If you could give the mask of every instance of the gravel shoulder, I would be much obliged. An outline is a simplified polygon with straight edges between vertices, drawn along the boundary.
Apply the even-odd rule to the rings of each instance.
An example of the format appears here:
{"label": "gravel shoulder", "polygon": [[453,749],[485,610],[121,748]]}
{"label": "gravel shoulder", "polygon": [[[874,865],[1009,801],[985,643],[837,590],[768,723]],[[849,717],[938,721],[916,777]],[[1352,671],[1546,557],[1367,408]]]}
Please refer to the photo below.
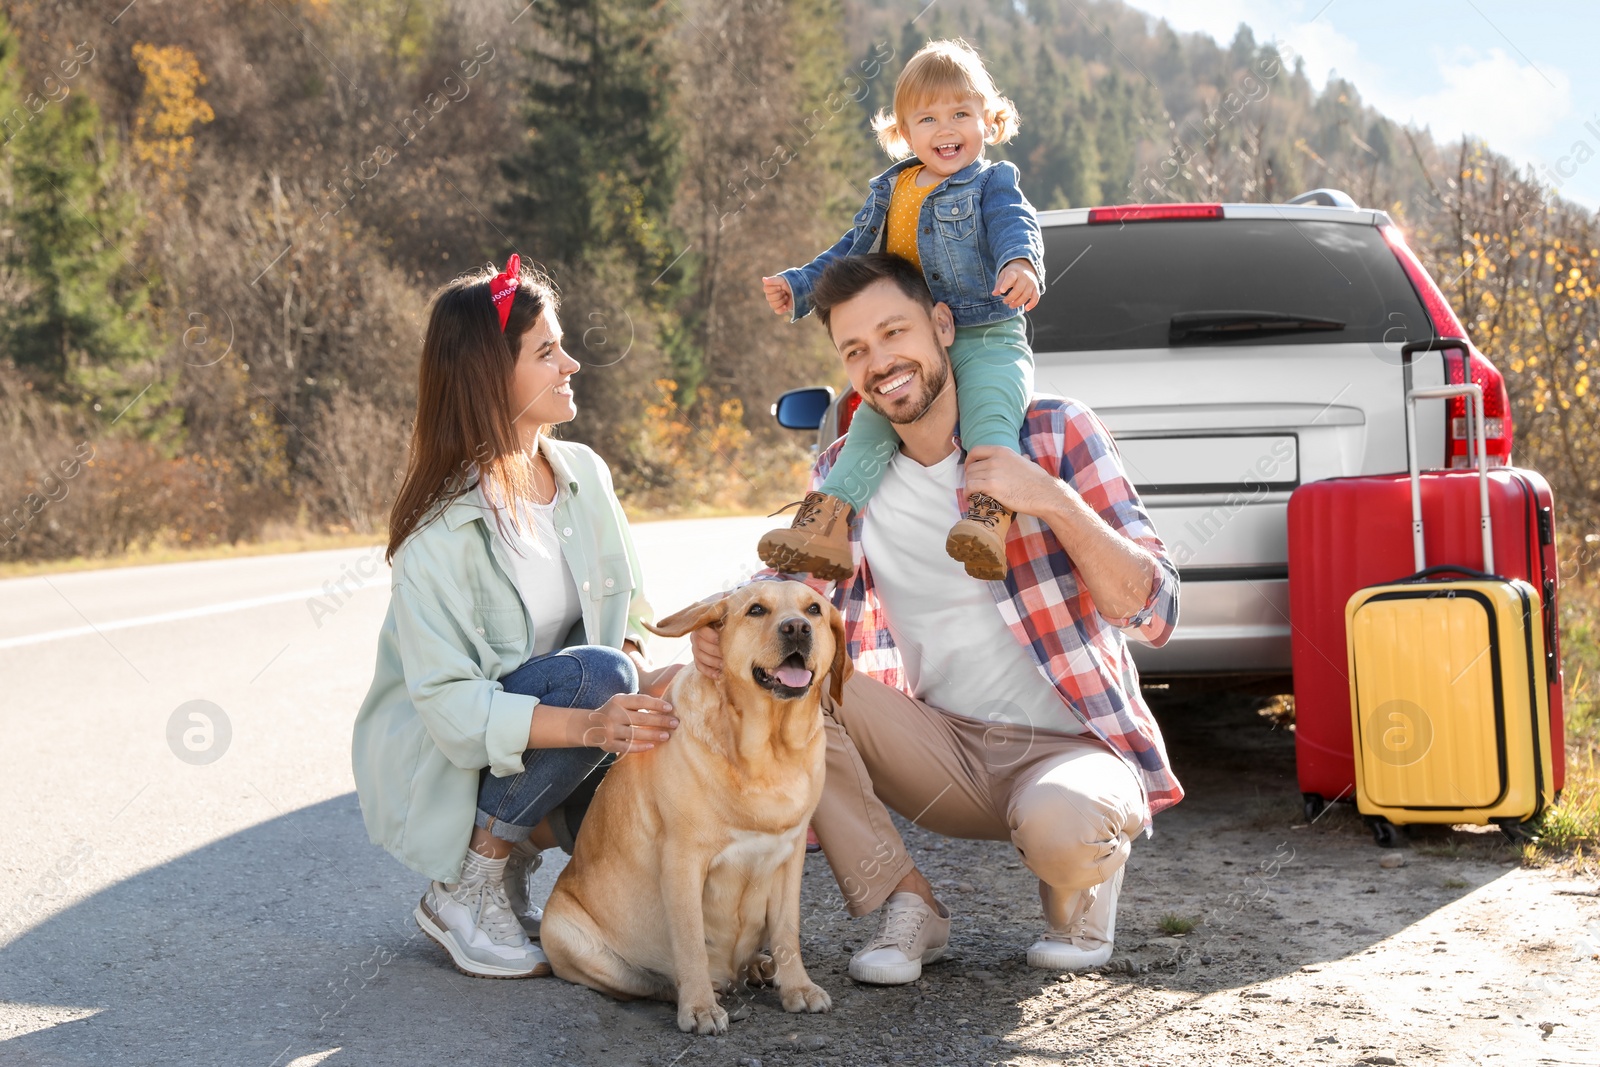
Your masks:
{"label": "gravel shoulder", "polygon": [[[1379,850],[1351,809],[1336,806],[1311,826],[1304,825],[1294,778],[1292,736],[1255,711],[1258,700],[1221,696],[1168,704],[1159,711],[1189,798],[1157,820],[1156,835],[1135,845],[1120,914],[1116,957],[1102,973],[1066,977],[1029,969],[1024,950],[1038,931],[1037,885],[1007,845],[942,839],[901,823],[908,842],[954,914],[951,957],[930,967],[915,986],[891,989],[856,986],[843,972],[849,953],[871,934],[870,920],[848,920],[823,860],[809,861],[804,890],[807,966],[836,999],[831,1016],[784,1016],[770,992],[750,996],[751,1013],[723,1038],[674,1038],[667,1009],[580,998],[605,1035],[580,1037],[574,1062],[661,1064],[676,1062],[747,1064],[1005,1063],[1600,1064],[1593,1038],[1600,999],[1600,892],[1557,871],[1527,869],[1499,833],[1419,829],[1408,848]],[[1185,937],[1168,936],[1158,924],[1168,914],[1198,921]],[[1385,856],[1404,857],[1403,867],[1380,867]]]}

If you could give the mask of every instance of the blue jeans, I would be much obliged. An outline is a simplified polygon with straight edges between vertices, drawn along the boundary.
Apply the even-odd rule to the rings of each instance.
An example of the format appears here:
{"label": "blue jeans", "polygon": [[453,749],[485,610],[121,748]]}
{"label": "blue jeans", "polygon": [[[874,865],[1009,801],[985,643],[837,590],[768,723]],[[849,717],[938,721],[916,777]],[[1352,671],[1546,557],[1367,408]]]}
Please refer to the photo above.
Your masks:
{"label": "blue jeans", "polygon": [[[486,767],[481,774],[475,825],[488,829],[493,836],[514,843],[522,842],[541,821],[555,813],[550,825],[559,843],[569,852],[582,816],[613,757],[598,748],[527,749],[523,756],[524,771],[514,775],[496,778]],[[638,677],[633,663],[620,650],[604,646],[580,645],[531,659],[499,680],[506,692],[534,696],[554,706],[597,709],[614,695],[638,692]]]}

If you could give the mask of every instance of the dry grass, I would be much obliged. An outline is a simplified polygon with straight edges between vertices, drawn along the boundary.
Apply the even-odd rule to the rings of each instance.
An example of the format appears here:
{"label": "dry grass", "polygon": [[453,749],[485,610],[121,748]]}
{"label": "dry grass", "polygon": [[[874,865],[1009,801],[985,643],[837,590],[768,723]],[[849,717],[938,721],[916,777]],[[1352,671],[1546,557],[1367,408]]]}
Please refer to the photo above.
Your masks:
{"label": "dry grass", "polygon": [[[316,530],[281,524],[270,525],[259,540],[196,546],[184,546],[158,542],[113,555],[33,561],[0,561],[0,579],[180,562],[310,552],[386,543],[384,530],[364,534],[340,527]],[[680,508],[651,510],[624,508],[631,523],[698,518],[743,517],[769,514],[778,505],[747,508],[694,503]],[[775,518],[775,526],[783,521]]]}
{"label": "dry grass", "polygon": [[794,438],[768,440],[753,433],[745,425],[743,408],[736,398],[702,406],[711,410],[697,418],[678,404],[674,380],[662,378],[655,382],[657,396],[647,407],[625,463],[619,464],[615,473],[618,494],[625,507],[658,514],[717,514],[765,512],[803,496],[811,461],[809,452]]}
{"label": "dry grass", "polygon": [[19,562],[0,562],[0,579],[49,574],[194,561],[306,552],[381,544],[380,536],[339,530],[321,532],[306,530],[280,529],[268,533],[263,540],[189,547],[157,543],[114,555],[94,557],[79,556],[65,559]]}
{"label": "dry grass", "polygon": [[1164,933],[1170,936],[1186,935],[1194,930],[1200,921],[1196,918],[1180,916],[1173,913],[1165,913],[1158,919],[1157,926]]}
{"label": "dry grass", "polygon": [[1480,849],[1475,847],[1477,842],[1467,842],[1455,835],[1438,840],[1419,841],[1413,843],[1413,848],[1418,854],[1452,860],[1458,860]]}
{"label": "dry grass", "polygon": [[1548,866],[1557,861],[1557,857],[1534,842],[1527,842],[1520,847],[1519,854],[1523,866],[1532,869],[1538,869]]}
{"label": "dry grass", "polygon": [[1581,747],[1569,749],[1565,786],[1560,803],[1545,814],[1538,829],[1541,844],[1564,851],[1585,845],[1593,846],[1600,842],[1600,769],[1596,765],[1596,746],[1592,737],[1584,739]]}
{"label": "dry grass", "polygon": [[1569,584],[1562,592],[1562,648],[1565,677],[1565,702],[1567,765],[1561,801],[1542,817],[1538,831],[1538,850],[1579,858],[1585,848],[1592,852],[1600,845],[1600,718],[1600,622],[1600,584]]}
{"label": "dry grass", "polygon": [[[791,501],[800,499],[804,494],[804,482],[797,485],[792,493],[779,495],[748,505],[729,503],[718,504],[695,501],[676,506],[651,508],[633,507],[624,501],[624,510],[630,521],[636,523],[687,519],[768,516]],[[792,519],[793,511],[772,518],[774,527],[787,526]]]}

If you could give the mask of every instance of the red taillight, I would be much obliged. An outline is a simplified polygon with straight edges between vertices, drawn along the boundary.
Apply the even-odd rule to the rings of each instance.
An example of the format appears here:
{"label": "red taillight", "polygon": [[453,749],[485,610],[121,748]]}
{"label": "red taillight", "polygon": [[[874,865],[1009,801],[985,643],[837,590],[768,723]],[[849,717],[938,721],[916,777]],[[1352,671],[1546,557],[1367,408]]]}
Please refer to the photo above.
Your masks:
{"label": "red taillight", "polygon": [[862,402],[862,395],[852,389],[847,396],[841,401],[838,411],[838,421],[837,434],[840,438],[847,433],[854,414]]}
{"label": "red taillight", "polygon": [[1467,337],[1466,332],[1441,291],[1423,267],[1396,226],[1388,225],[1380,228],[1383,236],[1396,255],[1405,273],[1425,307],[1436,335],[1440,337]]}
{"label": "red taillight", "polygon": [[1222,204],[1182,203],[1178,204],[1141,204],[1090,208],[1087,220],[1089,224],[1166,220],[1195,219],[1221,219],[1223,215]]}
{"label": "red taillight", "polygon": [[[1470,382],[1480,386],[1483,392],[1487,459],[1491,466],[1509,465],[1512,442],[1512,419],[1507,390],[1502,373],[1477,352],[1451,348],[1444,353],[1447,383],[1465,385],[1469,376],[1464,364],[1470,365]],[[1475,443],[1469,448],[1468,410],[1466,398],[1457,397],[1447,400],[1446,447],[1446,466],[1456,468],[1470,468],[1476,465]]]}

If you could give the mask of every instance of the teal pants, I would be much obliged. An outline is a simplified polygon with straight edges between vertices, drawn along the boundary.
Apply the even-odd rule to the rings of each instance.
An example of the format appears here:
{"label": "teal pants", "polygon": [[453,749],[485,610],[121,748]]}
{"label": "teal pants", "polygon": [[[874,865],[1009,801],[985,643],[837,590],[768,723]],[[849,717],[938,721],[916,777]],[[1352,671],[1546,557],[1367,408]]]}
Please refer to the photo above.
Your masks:
{"label": "teal pants", "polygon": [[[956,388],[962,446],[966,451],[981,445],[996,445],[1016,452],[1033,385],[1033,355],[1027,341],[1024,317],[1019,315],[1001,322],[976,326],[957,326],[949,354]],[[891,422],[863,402],[853,417],[844,445],[820,490],[848,503],[859,514],[880,484],[885,466],[902,444]]]}

